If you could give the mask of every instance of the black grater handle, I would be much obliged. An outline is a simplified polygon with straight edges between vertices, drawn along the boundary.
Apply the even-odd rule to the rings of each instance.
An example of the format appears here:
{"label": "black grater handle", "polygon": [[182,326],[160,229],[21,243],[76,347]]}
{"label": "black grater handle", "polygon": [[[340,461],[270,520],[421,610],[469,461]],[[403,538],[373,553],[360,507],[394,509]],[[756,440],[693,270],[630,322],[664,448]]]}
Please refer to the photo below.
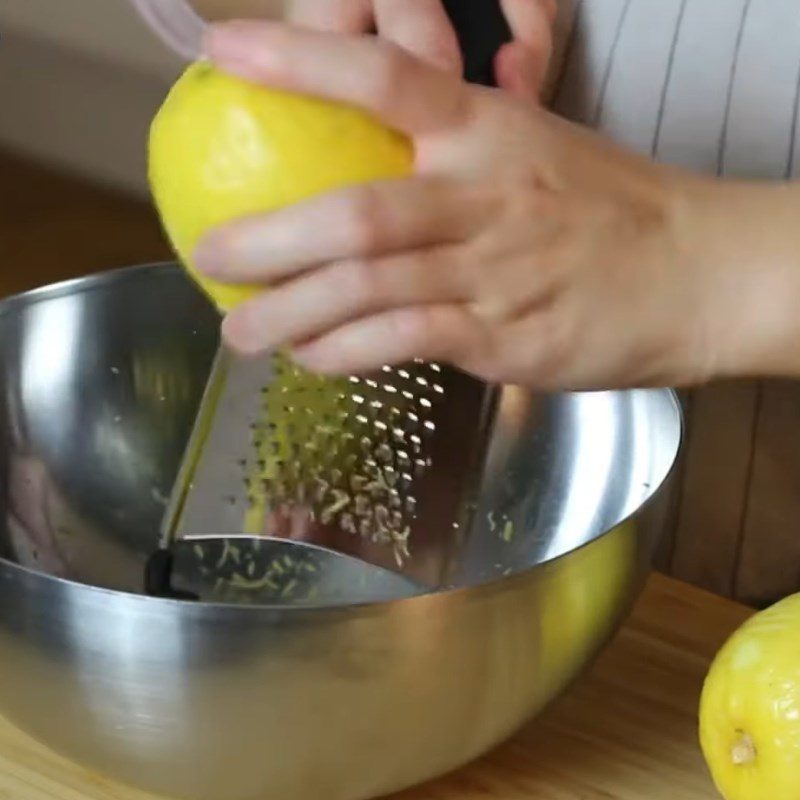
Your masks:
{"label": "black grater handle", "polygon": [[472,83],[495,87],[494,59],[501,46],[511,41],[513,37],[498,0],[442,0],[458,35],[465,63],[465,79]]}

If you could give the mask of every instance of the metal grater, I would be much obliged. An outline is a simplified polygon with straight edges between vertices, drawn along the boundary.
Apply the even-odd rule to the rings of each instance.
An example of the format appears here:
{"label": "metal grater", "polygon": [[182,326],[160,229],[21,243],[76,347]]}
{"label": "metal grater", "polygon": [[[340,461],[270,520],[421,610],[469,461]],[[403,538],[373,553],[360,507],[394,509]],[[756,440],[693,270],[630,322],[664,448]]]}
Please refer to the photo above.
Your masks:
{"label": "metal grater", "polygon": [[409,559],[409,535],[418,510],[413,486],[433,464],[427,441],[435,434],[434,404],[444,398],[440,366],[417,361],[411,369],[386,367],[375,377],[353,377],[337,381],[315,376],[297,367],[286,357],[276,356],[273,362],[274,384],[263,387],[262,415],[253,427],[255,456],[243,461],[249,508],[247,533],[268,535],[278,532],[291,536],[291,524],[332,526],[375,545],[390,546],[398,569]]}
{"label": "metal grater", "polygon": [[249,361],[223,351],[217,360],[162,528],[162,549],[183,542],[201,543],[206,550],[194,548],[203,568],[220,570],[230,565],[220,561],[220,548],[207,546],[212,539],[276,538],[325,548],[404,575],[418,585],[429,587],[444,584],[469,519],[471,489],[478,477],[495,401],[495,390],[452,369],[418,361],[399,368],[385,367],[374,376],[331,379],[305,372],[282,354]]}
{"label": "metal grater", "polygon": [[[191,543],[195,569],[214,578],[218,592],[237,585],[286,585],[266,577],[271,567],[256,555],[263,539],[288,541],[357,559],[358,563],[401,574],[409,580],[408,591],[445,585],[469,523],[471,490],[478,476],[497,395],[491,388],[458,372],[418,360],[398,368],[385,367],[373,376],[328,379],[302,370],[282,353],[256,360],[239,359],[220,349],[164,521],[158,559],[151,561],[147,584],[169,583],[170,554],[178,543]],[[496,0],[448,0],[445,4],[457,29],[465,55],[467,79],[490,85],[494,52],[511,36]],[[231,549],[231,540],[242,540]]]}

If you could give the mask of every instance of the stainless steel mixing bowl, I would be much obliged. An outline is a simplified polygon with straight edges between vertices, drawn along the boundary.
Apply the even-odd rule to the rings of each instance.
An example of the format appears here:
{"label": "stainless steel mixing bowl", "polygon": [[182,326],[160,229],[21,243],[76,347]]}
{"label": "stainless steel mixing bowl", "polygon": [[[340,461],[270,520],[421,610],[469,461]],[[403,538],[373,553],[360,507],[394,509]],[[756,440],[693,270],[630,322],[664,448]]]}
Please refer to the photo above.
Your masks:
{"label": "stainless steel mixing bowl", "polygon": [[[531,397],[516,389],[505,390],[479,507],[487,520],[470,543],[470,587],[384,603],[317,608],[217,605],[148,598],[141,594],[143,562],[151,548],[216,345],[217,315],[173,265],[127,269],[41,290],[0,303],[0,439],[0,482],[3,513],[0,571],[0,712],[52,748],[91,768],[137,786],[189,800],[356,800],[382,795],[443,773],[482,754],[536,714],[585,668],[626,614],[647,572],[661,505],[653,501],[672,471],[682,434],[679,404],[669,390]],[[517,520],[513,530],[497,523],[496,513]]]}

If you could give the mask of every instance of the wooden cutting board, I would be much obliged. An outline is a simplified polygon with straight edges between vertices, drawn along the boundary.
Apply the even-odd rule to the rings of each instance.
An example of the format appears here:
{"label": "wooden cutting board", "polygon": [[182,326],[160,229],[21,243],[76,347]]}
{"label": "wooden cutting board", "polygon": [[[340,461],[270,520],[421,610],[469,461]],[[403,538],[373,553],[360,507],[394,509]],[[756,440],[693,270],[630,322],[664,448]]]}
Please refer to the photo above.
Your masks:
{"label": "wooden cutting board", "polygon": [[[717,800],[696,741],[696,713],[701,685],[711,658],[727,637],[751,613],[747,609],[667,578],[654,575],[630,620],[592,670],[563,699],[516,738],[473,766],[432,784],[405,793],[394,800],[641,800]],[[58,757],[0,719],[0,800],[161,800],[102,779]]]}

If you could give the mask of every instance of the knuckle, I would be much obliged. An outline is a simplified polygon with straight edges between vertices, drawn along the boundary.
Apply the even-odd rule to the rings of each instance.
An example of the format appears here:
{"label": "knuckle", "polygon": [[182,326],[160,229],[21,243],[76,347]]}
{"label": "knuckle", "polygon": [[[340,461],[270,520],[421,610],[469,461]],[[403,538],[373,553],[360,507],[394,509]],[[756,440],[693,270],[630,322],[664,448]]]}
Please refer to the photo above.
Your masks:
{"label": "knuckle", "polygon": [[537,171],[526,171],[511,180],[507,188],[506,199],[508,209],[515,215],[525,215],[528,219],[537,220],[543,217],[550,217],[555,213],[557,200],[553,193],[548,190],[545,182]]}

